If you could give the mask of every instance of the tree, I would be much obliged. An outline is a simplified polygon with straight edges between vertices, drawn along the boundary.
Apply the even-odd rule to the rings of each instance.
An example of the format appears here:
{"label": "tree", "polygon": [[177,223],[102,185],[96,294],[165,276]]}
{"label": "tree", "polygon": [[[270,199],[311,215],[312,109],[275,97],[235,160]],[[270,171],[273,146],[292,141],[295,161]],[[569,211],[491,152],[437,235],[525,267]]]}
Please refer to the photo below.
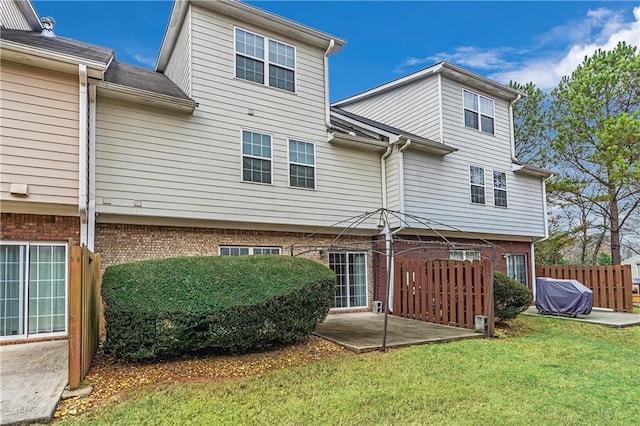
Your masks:
{"label": "tree", "polygon": [[581,195],[594,205],[591,214],[601,216],[603,225],[610,236],[612,264],[619,264],[621,260],[621,231],[627,222],[631,223],[640,211],[640,58],[636,48],[623,42],[611,51],[597,50],[592,57],[587,57],[569,77],[564,77],[551,94],[549,116],[555,135],[551,142],[553,161],[561,170],[563,180],[571,183],[573,188],[578,188]]}
{"label": "tree", "polygon": [[548,147],[550,138],[549,133],[547,102],[547,94],[530,82],[523,85],[514,81],[509,81],[509,87],[527,95],[513,104],[514,139],[515,145],[515,155],[517,159],[523,162],[541,166],[546,163]]}

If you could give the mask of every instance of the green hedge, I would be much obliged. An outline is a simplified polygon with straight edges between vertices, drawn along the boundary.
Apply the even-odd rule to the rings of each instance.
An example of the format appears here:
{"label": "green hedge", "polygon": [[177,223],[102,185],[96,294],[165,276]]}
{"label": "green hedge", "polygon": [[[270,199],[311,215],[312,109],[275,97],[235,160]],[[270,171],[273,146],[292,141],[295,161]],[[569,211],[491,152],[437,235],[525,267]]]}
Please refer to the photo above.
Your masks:
{"label": "green hedge", "polygon": [[336,277],[328,267],[306,259],[283,256],[265,256],[229,257],[225,256],[172,258],[137,262],[107,267],[103,277],[102,291],[107,335],[104,350],[126,360],[148,360],[194,352],[243,352],[297,341],[309,335],[318,323],[326,317],[334,296]]}
{"label": "green hedge", "polygon": [[497,322],[504,322],[510,319],[516,318],[519,314],[525,310],[531,305],[533,298],[532,292],[525,286],[521,283],[513,279],[506,275],[496,271],[494,274],[494,286],[495,316]]}

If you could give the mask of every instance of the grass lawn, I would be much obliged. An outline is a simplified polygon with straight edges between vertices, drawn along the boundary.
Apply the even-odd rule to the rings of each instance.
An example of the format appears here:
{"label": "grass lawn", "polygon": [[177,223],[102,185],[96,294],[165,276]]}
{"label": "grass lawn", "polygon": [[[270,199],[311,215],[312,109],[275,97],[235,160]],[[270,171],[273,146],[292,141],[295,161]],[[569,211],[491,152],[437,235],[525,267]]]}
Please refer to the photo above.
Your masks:
{"label": "grass lawn", "polygon": [[472,340],[394,350],[390,352],[340,356],[308,365],[235,381],[170,385],[136,390],[92,413],[72,419],[71,424],[204,424],[454,424],[627,425],[640,423],[640,328],[615,329],[565,320],[521,316],[514,325],[518,336],[487,340]]}

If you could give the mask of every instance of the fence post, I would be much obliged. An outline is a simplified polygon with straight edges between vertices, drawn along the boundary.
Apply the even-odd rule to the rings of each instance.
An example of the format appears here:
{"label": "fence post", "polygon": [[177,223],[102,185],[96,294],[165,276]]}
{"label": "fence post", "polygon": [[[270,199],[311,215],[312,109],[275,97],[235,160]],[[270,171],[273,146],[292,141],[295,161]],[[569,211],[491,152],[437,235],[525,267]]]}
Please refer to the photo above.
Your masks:
{"label": "fence post", "polygon": [[81,297],[82,265],[82,249],[77,246],[70,247],[69,260],[69,308],[68,339],[69,349],[68,370],[69,388],[73,390],[78,388],[80,384],[81,378],[81,319],[82,314]]}

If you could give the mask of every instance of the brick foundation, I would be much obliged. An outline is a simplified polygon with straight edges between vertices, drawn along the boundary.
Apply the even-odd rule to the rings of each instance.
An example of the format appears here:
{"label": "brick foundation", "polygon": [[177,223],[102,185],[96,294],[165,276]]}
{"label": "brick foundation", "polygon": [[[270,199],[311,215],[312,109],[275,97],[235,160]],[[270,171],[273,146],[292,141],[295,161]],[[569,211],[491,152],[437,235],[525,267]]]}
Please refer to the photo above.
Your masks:
{"label": "brick foundation", "polygon": [[[423,238],[421,243],[415,242],[394,242],[395,260],[418,260],[441,259],[449,259],[451,248],[441,239],[429,239]],[[495,252],[495,270],[506,274],[506,261],[505,254],[525,254],[528,277],[528,287],[532,289],[533,272],[530,267],[531,251],[529,242],[499,241],[489,241],[496,245]],[[374,290],[374,299],[384,301],[386,293],[386,261],[384,256],[380,256],[375,265]],[[449,239],[460,246],[454,249],[480,251],[483,257],[492,259],[494,255],[493,248],[486,247],[486,243],[480,240]],[[378,251],[383,252],[385,247],[384,236],[378,236],[379,240],[374,244]],[[411,251],[404,251],[411,248]]]}
{"label": "brick foundation", "polygon": [[1,213],[0,239],[4,240],[19,241],[37,241],[60,242],[68,242],[72,244],[78,245],[80,241],[80,221],[79,217],[67,216],[23,214],[10,213]]}
{"label": "brick foundation", "polygon": [[[296,244],[294,254],[328,265],[328,256],[325,249],[336,239],[331,235],[319,235],[309,239],[305,233],[206,228],[119,224],[96,224],[95,243],[95,251],[101,254],[103,267],[134,261],[181,256],[218,255],[220,246],[279,247],[282,254],[288,254],[290,245]],[[358,248],[353,251],[367,251],[368,307],[350,310],[340,309],[336,312],[348,312],[370,310],[372,305],[374,282],[374,261],[371,250],[371,237],[350,237],[348,242],[357,243]],[[324,248],[321,256],[319,248]],[[346,247],[351,246],[341,241]]]}

